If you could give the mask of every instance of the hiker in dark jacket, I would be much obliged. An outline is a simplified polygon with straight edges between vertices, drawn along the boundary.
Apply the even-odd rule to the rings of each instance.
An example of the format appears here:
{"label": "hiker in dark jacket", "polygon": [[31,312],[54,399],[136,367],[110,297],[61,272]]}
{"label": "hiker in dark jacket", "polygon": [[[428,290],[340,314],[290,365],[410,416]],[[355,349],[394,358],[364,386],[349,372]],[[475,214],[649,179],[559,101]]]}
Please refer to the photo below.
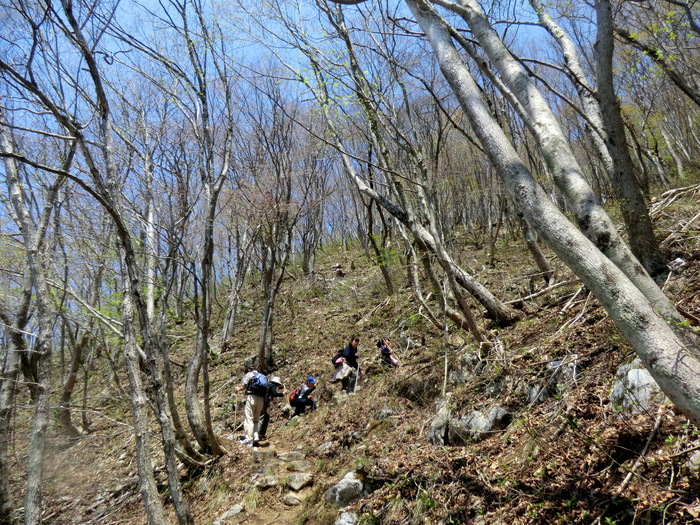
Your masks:
{"label": "hiker in dark jacket", "polygon": [[340,371],[344,361],[352,370],[346,375],[342,373],[342,386],[344,391],[349,394],[354,393],[358,376],[359,368],[359,363],[357,357],[357,350],[360,340],[358,336],[352,336],[347,346],[335,356],[333,363],[336,367],[336,371]]}
{"label": "hiker in dark jacket", "polygon": [[398,367],[399,365],[398,361],[394,355],[393,350],[390,346],[390,340],[387,338],[382,338],[377,341],[377,346],[380,350],[381,361],[382,365],[393,367]]}
{"label": "hiker in dark jacket", "polygon": [[300,390],[295,405],[294,417],[305,413],[307,407],[309,407],[311,412],[316,409],[316,403],[311,394],[315,389],[317,381],[313,376],[309,376],[304,385]]}
{"label": "hiker in dark jacket", "polygon": [[270,418],[268,410],[274,398],[276,398],[284,396],[284,387],[281,382],[281,380],[278,376],[274,376],[269,380],[270,385],[267,394],[264,399],[264,403],[262,413],[260,417],[259,437],[260,441],[266,439],[266,434]]}

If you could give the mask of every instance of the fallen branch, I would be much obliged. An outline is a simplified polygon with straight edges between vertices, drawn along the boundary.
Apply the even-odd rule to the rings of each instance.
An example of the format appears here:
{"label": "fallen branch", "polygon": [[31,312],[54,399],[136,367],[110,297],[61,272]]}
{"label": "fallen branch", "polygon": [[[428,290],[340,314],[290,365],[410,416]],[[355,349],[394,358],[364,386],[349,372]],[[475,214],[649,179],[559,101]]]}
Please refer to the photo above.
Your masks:
{"label": "fallen branch", "polygon": [[536,298],[549,292],[557,288],[571,284],[578,281],[574,280],[569,280],[567,281],[562,281],[549,286],[537,292],[530,295],[513,300],[505,302],[504,304],[515,304],[520,303],[524,301]]}

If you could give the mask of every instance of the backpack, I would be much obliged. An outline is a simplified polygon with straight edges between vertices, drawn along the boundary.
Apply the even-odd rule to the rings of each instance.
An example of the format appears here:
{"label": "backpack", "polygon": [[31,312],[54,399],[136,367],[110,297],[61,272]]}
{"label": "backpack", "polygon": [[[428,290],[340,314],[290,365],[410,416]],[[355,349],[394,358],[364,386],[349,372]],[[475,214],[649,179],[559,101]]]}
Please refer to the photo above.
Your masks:
{"label": "backpack", "polygon": [[266,376],[259,372],[255,372],[253,377],[248,384],[247,389],[247,393],[263,397],[267,394],[267,391],[270,386]]}
{"label": "backpack", "polygon": [[299,394],[299,389],[295,389],[290,393],[289,398],[289,402],[290,406],[294,407],[296,405]]}
{"label": "backpack", "polygon": [[339,365],[337,362],[338,359],[342,357],[343,357],[344,349],[342,349],[338,351],[338,352],[332,359],[332,363],[334,367],[339,366]]}

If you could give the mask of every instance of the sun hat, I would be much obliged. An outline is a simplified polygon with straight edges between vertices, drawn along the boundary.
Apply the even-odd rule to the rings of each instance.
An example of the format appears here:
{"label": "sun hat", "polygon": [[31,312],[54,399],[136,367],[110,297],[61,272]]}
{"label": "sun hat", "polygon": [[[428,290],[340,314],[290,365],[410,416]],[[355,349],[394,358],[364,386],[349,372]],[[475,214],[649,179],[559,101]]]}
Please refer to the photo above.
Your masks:
{"label": "sun hat", "polygon": [[281,379],[277,376],[273,376],[270,381],[272,383],[277,385],[281,385],[282,384]]}
{"label": "sun hat", "polygon": [[312,376],[311,376],[307,378],[307,382],[312,384],[316,384],[316,379]]}

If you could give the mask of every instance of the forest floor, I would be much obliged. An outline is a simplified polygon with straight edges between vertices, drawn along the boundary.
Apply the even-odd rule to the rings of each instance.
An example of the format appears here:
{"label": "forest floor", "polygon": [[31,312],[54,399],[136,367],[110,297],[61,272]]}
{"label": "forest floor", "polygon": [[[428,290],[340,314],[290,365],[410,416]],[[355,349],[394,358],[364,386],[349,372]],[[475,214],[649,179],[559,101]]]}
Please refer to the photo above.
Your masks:
{"label": "forest floor", "polygon": [[[552,257],[559,287],[529,299],[522,299],[543,288],[519,239],[498,244],[493,265],[486,263],[490,256],[466,237],[453,239],[453,250],[460,251],[461,262],[498,297],[512,301],[523,314],[523,320],[505,329],[480,321],[502,344],[498,351],[482,357],[487,364],[461,384],[445,380],[445,369],[452,370],[475,350],[467,333],[445,335],[427,322],[409,288],[387,297],[380,272],[362,251],[327,250],[319,256],[318,272],[312,279],[290,272],[277,305],[274,348],[277,370],[288,390],[300,387],[307,375],[318,377],[318,410],[290,421],[284,416],[281,402],[272,408],[268,444],[254,449],[238,443],[243,399],[232,390],[239,383],[244,361],[255,355],[259,322],[253,293],[242,309],[235,337],[219,355],[212,356],[210,371],[214,427],[228,453],[198,470],[181,472],[187,497],[197,524],[333,524],[342,510],[358,514],[361,524],[586,524],[649,524],[700,523],[700,479],[685,464],[700,447],[700,433],[670,406],[623,418],[609,400],[614,372],[634,354],[595,299]],[[147,522],[138,490],[128,396],[94,379],[84,416],[90,423],[90,433],[74,441],[52,432],[46,469],[44,524],[138,524]],[[655,220],[670,261],[680,256],[686,263],[682,272],[673,272],[661,285],[691,319],[700,317],[700,222],[697,217],[698,189],[659,204]],[[513,423],[483,440],[459,447],[430,445],[426,436],[436,413],[435,404],[445,387],[451,393],[452,413],[463,414],[497,404],[513,414]],[[333,370],[329,360],[353,333],[361,336],[359,355],[365,372],[356,394],[337,404],[331,401],[339,386],[330,382]],[[550,362],[576,355],[577,379],[562,393],[535,404],[526,401],[521,385],[538,383]],[[324,493],[353,468],[363,473],[373,490],[344,510],[324,501]],[[12,485],[21,500],[26,445],[22,422],[30,417],[29,401],[17,414]],[[187,324],[180,326],[171,351],[175,379],[182,385],[194,332]],[[393,340],[402,367],[388,372],[379,366],[375,339],[386,336]],[[312,484],[298,491],[291,490],[288,475],[301,472],[312,474]],[[158,458],[154,462],[166,503],[168,499],[164,468]],[[405,271],[392,267],[396,284],[405,281]],[[290,493],[299,500],[295,506],[281,501]],[[243,509],[225,520],[220,518],[231,509]],[[260,483],[263,476],[275,476],[278,482]],[[329,442],[335,443],[330,453],[318,447]],[[151,439],[157,442],[159,434],[154,426]],[[171,523],[177,522],[169,504]]]}

